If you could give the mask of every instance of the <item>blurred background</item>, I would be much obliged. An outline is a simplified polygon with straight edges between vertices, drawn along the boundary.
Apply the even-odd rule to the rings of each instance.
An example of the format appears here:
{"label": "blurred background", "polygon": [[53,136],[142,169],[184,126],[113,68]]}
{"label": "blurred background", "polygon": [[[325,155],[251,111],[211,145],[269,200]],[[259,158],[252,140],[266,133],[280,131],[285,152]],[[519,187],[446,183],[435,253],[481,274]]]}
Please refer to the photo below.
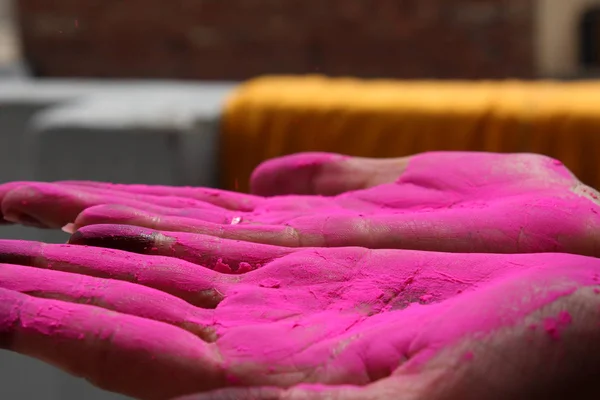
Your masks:
{"label": "blurred background", "polygon": [[[463,150],[542,153],[560,159],[585,182],[599,188],[600,97],[600,0],[169,0],[0,0],[0,183],[17,180],[50,181],[72,179],[170,185],[198,185],[246,191],[249,174],[257,164],[271,157],[302,151],[326,151],[373,157],[395,157],[433,150]],[[85,382],[39,362],[4,352],[0,353],[0,399],[117,399],[122,397],[98,390]],[[0,238],[63,242],[67,237],[63,233],[9,226],[0,228]]]}
{"label": "blurred background", "polygon": [[409,78],[514,78],[551,77],[570,78],[588,74],[598,64],[597,3],[592,0],[380,0],[369,2],[361,0],[333,0],[308,2],[299,0],[235,0],[227,2],[215,0],[177,0],[166,5],[158,0],[105,1],[91,0],[84,2],[62,0],[50,3],[40,0],[2,1],[2,56],[8,63],[20,55],[36,77],[179,78],[202,80],[242,80],[265,74],[295,74],[318,73],[342,76]]}
{"label": "blurred background", "polygon": [[379,0],[371,2],[360,0],[329,0],[321,2],[258,0],[176,0],[167,5],[157,0],[132,0],[127,2],[92,0],[87,1],[63,0],[50,3],[40,0],[0,0],[2,62],[9,63],[22,60],[36,77],[56,77],[153,78],[238,81],[266,74],[295,74],[318,73],[342,76],[409,78],[527,78],[538,77],[571,78],[585,76],[597,69],[598,59],[597,21],[599,8],[595,0]]}

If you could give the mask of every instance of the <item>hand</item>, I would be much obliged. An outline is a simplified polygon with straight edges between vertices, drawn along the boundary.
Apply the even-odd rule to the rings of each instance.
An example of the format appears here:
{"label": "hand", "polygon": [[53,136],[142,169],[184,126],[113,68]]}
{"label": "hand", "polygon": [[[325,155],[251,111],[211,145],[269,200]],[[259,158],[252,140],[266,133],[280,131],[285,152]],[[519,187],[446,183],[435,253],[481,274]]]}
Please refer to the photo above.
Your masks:
{"label": "hand", "polygon": [[[319,154],[290,156],[268,162],[257,169],[253,176],[253,188],[263,194],[300,193],[304,195],[264,197],[200,188],[186,188],[107,184],[87,182],[31,183],[10,183],[0,187],[3,215],[13,221],[56,228],[75,221],[75,228],[95,224],[129,224],[165,231],[207,234],[225,238],[292,247],[320,247],[353,246],[463,252],[523,253],[530,252],[563,252],[600,256],[597,233],[600,229],[598,193],[580,182],[558,161],[539,155],[447,152],[422,154],[406,159],[374,160]],[[325,198],[313,193],[333,195]]]}
{"label": "hand", "polygon": [[[240,275],[227,275],[182,260],[134,254],[102,248],[9,241],[0,242],[0,342],[1,346],[49,362],[104,388],[143,399],[162,399],[203,391],[202,399],[331,399],[348,400],[425,399],[429,400],[595,398],[600,361],[600,259],[564,254],[484,255],[353,248],[293,249],[206,237],[197,243],[209,258],[223,258],[243,267],[248,253],[263,266]],[[95,227],[87,227],[81,235],[93,241]]]}
{"label": "hand", "polygon": [[269,194],[296,193],[342,193],[331,197],[313,195],[262,197],[201,188],[182,188],[108,184],[87,182],[35,183],[13,183],[4,185],[2,208],[5,217],[15,221],[57,228],[75,220],[75,228],[93,224],[128,224],[166,231],[191,232],[247,241],[293,247],[322,247],[353,246],[463,252],[524,253],[531,252],[563,252],[600,256],[600,246],[597,233],[600,229],[598,193],[582,184],[559,162],[542,156],[527,154],[502,154],[449,152],[421,154],[408,159],[386,160],[353,159],[320,154],[291,156],[266,163],[255,171],[252,184],[258,192]]}

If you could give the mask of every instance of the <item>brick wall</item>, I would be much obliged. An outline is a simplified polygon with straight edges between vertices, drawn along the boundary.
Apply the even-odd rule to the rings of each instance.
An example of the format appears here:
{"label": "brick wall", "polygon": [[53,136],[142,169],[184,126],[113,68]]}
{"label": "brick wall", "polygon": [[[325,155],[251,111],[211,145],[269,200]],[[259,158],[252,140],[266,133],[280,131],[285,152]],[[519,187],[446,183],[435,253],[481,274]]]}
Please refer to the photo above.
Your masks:
{"label": "brick wall", "polygon": [[24,54],[37,74],[46,76],[139,77],[166,77],[212,79],[243,79],[266,73],[317,73],[371,77],[420,78],[482,78],[529,77],[533,75],[532,37],[533,33],[533,0],[128,0],[17,0]]}

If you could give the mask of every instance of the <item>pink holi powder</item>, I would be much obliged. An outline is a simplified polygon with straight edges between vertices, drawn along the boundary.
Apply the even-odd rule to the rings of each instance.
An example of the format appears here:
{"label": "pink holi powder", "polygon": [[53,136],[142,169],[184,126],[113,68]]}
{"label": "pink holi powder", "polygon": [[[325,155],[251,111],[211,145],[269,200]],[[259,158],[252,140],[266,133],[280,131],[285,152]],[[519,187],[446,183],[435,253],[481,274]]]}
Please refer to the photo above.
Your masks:
{"label": "pink holi powder", "polygon": [[249,272],[253,270],[252,266],[249,263],[245,262],[240,262],[237,272],[237,273],[241,274]]}
{"label": "pink holi powder", "polygon": [[571,315],[567,312],[563,311],[555,318],[551,317],[544,320],[544,328],[547,333],[551,339],[555,340],[559,340],[561,331],[571,324],[572,320]]}
{"label": "pink holi powder", "polygon": [[[220,238],[182,232],[161,232],[169,246],[148,247],[154,252],[167,251],[188,261],[72,246],[45,246],[43,254],[51,268],[79,269],[113,279],[131,279],[169,296],[122,286],[106,293],[125,312],[179,326],[214,324],[224,367],[240,367],[250,375],[229,374],[223,379],[232,384],[272,384],[272,370],[291,371],[289,384],[303,382],[302,370],[315,379],[338,379],[335,383],[368,384],[370,378],[365,369],[387,376],[403,363],[420,366],[442,351],[472,337],[518,326],[528,315],[598,280],[600,260],[567,254],[491,254],[381,250],[345,246],[367,244],[377,247],[406,247],[419,250],[448,246],[447,251],[478,250],[483,242],[487,251],[499,253],[565,250],[567,237],[580,237],[591,211],[587,200],[567,195],[540,197],[548,182],[562,182],[565,177],[560,163],[551,163],[545,182],[525,179],[514,185],[509,177],[527,172],[491,165],[485,155],[466,163],[462,172],[439,166],[460,162],[462,157],[438,154],[434,157],[417,156],[397,184],[390,184],[328,198],[295,196],[256,201],[255,208],[241,219],[240,213],[206,207],[214,228],[226,226]],[[260,231],[279,236],[290,235],[290,243],[301,235],[306,248],[280,247],[243,240]],[[560,340],[561,332],[574,321],[566,310],[543,321],[542,328],[552,340]],[[2,282],[12,282],[18,290],[47,290],[42,274],[19,280],[16,272],[10,280],[3,275]],[[186,218],[191,215],[184,201],[163,198],[160,206],[172,214],[161,217],[164,222],[169,217]],[[132,325],[141,332],[148,332],[147,346],[160,342],[166,328],[152,334],[152,324],[133,319]],[[39,260],[42,249],[24,241],[11,247],[13,253]],[[64,334],[42,317],[28,322],[48,336]],[[130,292],[147,301],[118,303],[118,294]],[[60,286],[63,291],[106,287],[90,281],[87,285]],[[204,292],[219,299],[209,308],[197,294]],[[136,233],[148,235],[148,229],[114,232],[115,236]],[[539,281],[550,282],[546,292],[532,290]],[[58,308],[52,314],[67,318],[73,310]],[[206,220],[178,219],[197,228]],[[198,338],[199,354],[209,353]],[[471,350],[462,356],[466,362],[474,359]],[[101,232],[97,226],[90,226],[84,233]],[[131,216],[121,209],[112,216]],[[126,197],[130,205],[140,198]],[[570,217],[586,210],[578,220]],[[518,211],[527,210],[527,221]],[[0,325],[14,322],[7,317]],[[323,244],[341,247],[317,248]],[[115,195],[115,204],[123,199]],[[256,232],[246,226],[258,226]]]}
{"label": "pink holi powder", "polygon": [[[80,276],[71,273],[49,279],[42,274],[55,271],[26,267],[27,277],[17,270],[11,275],[0,269],[3,285],[11,284],[15,290],[31,291],[52,289],[81,298],[98,296],[124,313],[165,322],[159,331],[146,319],[126,320],[147,338],[142,344],[165,343],[163,336],[169,325],[202,327],[216,323],[220,368],[232,368],[223,382],[243,386],[250,382],[269,382],[277,371],[313,371],[326,368],[318,377],[328,377],[328,371],[336,371],[336,382],[364,385],[370,382],[365,367],[386,377],[400,365],[418,370],[442,350],[456,345],[476,335],[485,335],[519,325],[526,316],[571,293],[579,286],[592,283],[590,271],[600,267],[600,260],[565,254],[533,254],[515,255],[431,253],[415,251],[379,250],[367,252],[361,248],[301,249],[265,262],[261,268],[231,279],[226,275],[185,262],[165,263],[167,259],[81,246],[44,245],[43,254],[57,268],[68,265],[87,266],[112,277],[129,277],[133,273],[137,282],[157,286],[159,290],[118,281],[82,282]],[[53,308],[53,319],[45,318],[47,308],[39,308],[41,317],[27,321],[40,336],[80,338],[82,322],[102,327],[108,338],[107,319],[96,320],[93,312],[83,320],[76,319],[77,327],[66,329],[64,324],[81,305],[60,302],[61,308]],[[218,290],[225,299],[213,310],[199,308],[164,292],[196,294],[220,284]],[[564,311],[544,321],[544,329],[553,340],[559,340],[561,331],[572,322],[571,314]],[[42,250],[28,242],[16,242],[1,251],[36,256]],[[539,281],[560,283],[557,288],[544,291],[533,290]],[[202,340],[185,336],[185,340],[197,340],[200,354],[209,354]],[[246,243],[230,242],[224,248],[233,253]],[[230,273],[230,267],[220,257],[216,267]],[[0,324],[12,326],[13,320],[0,313]],[[474,353],[469,351],[460,356],[466,362],[474,360]],[[564,287],[565,278],[578,283],[572,287]],[[293,383],[303,383],[304,375],[299,372]],[[0,304],[14,304],[4,298],[0,291]],[[418,305],[424,296],[429,296],[427,305]],[[386,312],[378,311],[390,304],[396,305]],[[460,297],[455,293],[469,281]],[[233,373],[241,365],[244,374]],[[432,291],[437,295],[414,295]],[[240,267],[246,268],[251,264],[239,262]],[[118,301],[124,294],[130,301]],[[186,332],[178,328],[174,332]]]}
{"label": "pink holi powder", "polygon": [[269,288],[279,288],[280,286],[280,281],[279,281],[275,279],[266,279],[262,281],[259,284],[260,287]]}
{"label": "pink holi powder", "polygon": [[215,271],[227,274],[231,274],[232,273],[232,269],[231,268],[228,264],[225,263],[224,264],[222,259],[218,259],[216,264],[214,268]]}
{"label": "pink holi powder", "polygon": [[[527,155],[501,155],[497,154],[449,152],[445,153],[425,153],[413,157],[397,181],[330,197],[314,196],[286,196],[263,198],[236,193],[201,190],[173,188],[174,195],[168,195],[167,188],[133,185],[130,193],[127,186],[95,183],[66,184],[62,186],[38,183],[32,186],[45,198],[74,203],[69,206],[89,208],[80,215],[94,223],[120,223],[154,226],[157,217],[171,232],[186,231],[211,233],[222,229],[224,237],[247,241],[264,241],[283,246],[367,246],[373,248],[402,248],[433,251],[523,253],[577,251],[587,255],[595,255],[595,246],[589,241],[578,240],[589,232],[589,221],[597,221],[597,206],[571,190],[576,181],[565,167],[553,160]],[[335,164],[345,159],[339,155],[312,153],[274,162],[280,168]],[[62,227],[69,221],[45,221],[48,225]],[[43,217],[52,218],[61,213],[49,213]],[[247,212],[230,212],[234,209]]]}

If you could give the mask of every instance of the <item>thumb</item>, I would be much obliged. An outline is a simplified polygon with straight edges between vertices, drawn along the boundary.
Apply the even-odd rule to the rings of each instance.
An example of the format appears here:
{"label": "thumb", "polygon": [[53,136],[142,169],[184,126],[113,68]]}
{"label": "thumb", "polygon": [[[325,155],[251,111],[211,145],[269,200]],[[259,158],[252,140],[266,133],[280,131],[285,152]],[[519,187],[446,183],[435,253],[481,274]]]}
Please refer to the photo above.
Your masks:
{"label": "thumb", "polygon": [[332,153],[312,152],[314,153],[302,153],[275,158],[262,163],[253,171],[250,184],[252,193],[264,196],[287,195],[293,194],[304,195],[320,195],[331,196],[350,191],[364,189],[384,183],[395,182],[405,169],[408,163],[409,157],[384,159],[353,157]]}

